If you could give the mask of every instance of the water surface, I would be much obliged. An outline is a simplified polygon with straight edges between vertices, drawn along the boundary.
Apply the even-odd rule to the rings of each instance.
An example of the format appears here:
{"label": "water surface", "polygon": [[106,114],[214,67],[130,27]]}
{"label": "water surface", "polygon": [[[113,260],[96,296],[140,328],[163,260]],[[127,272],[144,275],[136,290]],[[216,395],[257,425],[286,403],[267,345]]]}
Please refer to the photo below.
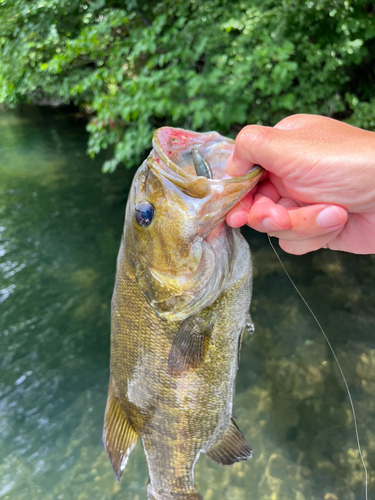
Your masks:
{"label": "water surface", "polygon": [[[138,443],[119,484],[115,479],[101,441],[102,424],[109,373],[109,310],[127,191],[132,174],[121,169],[112,176],[100,174],[103,157],[93,161],[85,155],[87,137],[83,122],[68,112],[26,109],[21,112],[0,114],[0,500],[142,500],[146,499],[147,471],[142,449]],[[290,284],[263,235],[247,230],[245,234],[252,248],[254,263],[254,292],[252,313],[256,328],[255,334],[244,338],[234,406],[239,426],[254,450],[253,459],[224,469],[202,455],[196,466],[196,481],[205,500],[355,500],[364,498],[364,476],[358,456],[350,407],[341,378],[324,339]],[[360,435],[370,473],[370,498],[375,489],[375,257],[324,251],[301,257],[289,256],[280,251],[287,268],[323,324],[342,364],[356,404]]]}

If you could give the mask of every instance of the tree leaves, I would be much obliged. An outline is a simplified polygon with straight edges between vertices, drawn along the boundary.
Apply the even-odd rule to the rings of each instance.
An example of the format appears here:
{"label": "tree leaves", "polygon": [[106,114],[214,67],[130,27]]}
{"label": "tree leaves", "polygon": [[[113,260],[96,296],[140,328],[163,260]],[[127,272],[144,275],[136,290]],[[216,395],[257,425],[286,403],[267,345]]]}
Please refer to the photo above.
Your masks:
{"label": "tree leaves", "polygon": [[183,2],[172,0],[132,0],[124,3],[113,0],[45,0],[38,2],[23,0],[3,0],[0,4],[0,102],[13,107],[23,102],[42,104],[61,104],[72,102],[93,113],[88,128],[90,134],[88,151],[91,156],[112,145],[114,156],[102,168],[112,172],[121,161],[127,168],[138,164],[149,147],[153,130],[165,124],[200,130],[216,129],[232,136],[246,123],[274,124],[290,113],[316,113],[347,119],[359,126],[375,128],[374,94],[375,66],[375,11],[372,3],[362,0],[308,0],[279,2],[268,0],[245,2],[241,0],[187,0]]}

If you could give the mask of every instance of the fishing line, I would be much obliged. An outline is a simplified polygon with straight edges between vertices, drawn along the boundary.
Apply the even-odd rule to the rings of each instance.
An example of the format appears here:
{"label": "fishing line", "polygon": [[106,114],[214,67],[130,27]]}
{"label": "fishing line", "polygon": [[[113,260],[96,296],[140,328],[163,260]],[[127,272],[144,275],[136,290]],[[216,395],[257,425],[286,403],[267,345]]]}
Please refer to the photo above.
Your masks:
{"label": "fishing line", "polygon": [[318,326],[326,341],[338,367],[344,383],[349,400],[353,417],[353,421],[354,425],[357,444],[359,455],[364,469],[365,475],[365,500],[368,500],[368,479],[367,470],[361,448],[359,436],[357,420],[354,405],[348,384],[340,363],[330,342],[318,319],[305,299],[295,284],[285,267],[273,244],[272,243],[269,235],[267,234],[268,239],[269,243],[275,254],[278,260],[290,282],[312,316]]}
{"label": "fishing line", "polygon": [[[360,443],[357,420],[354,404],[348,384],[341,365],[329,340],[319,321],[311,308],[295,284],[285,267],[273,244],[272,243],[269,235],[267,233],[268,240],[271,247],[290,282],[312,316],[326,341],[333,356],[342,377],[349,400],[352,413],[355,432],[358,451],[363,467],[365,474],[365,500],[368,500],[368,474]],[[248,208],[243,204],[241,200],[237,197],[240,204],[249,212]]]}

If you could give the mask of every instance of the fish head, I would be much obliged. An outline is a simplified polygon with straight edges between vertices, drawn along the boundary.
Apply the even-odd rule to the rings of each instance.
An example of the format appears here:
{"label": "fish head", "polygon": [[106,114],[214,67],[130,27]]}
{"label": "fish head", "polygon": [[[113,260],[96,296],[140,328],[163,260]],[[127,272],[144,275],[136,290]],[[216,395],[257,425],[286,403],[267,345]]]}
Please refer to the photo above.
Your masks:
{"label": "fish head", "polygon": [[[225,163],[234,148],[234,141],[215,132],[199,133],[164,126],[155,132],[153,140],[153,149],[147,159],[138,170],[134,178],[128,201],[125,226],[126,253],[134,269],[136,281],[156,313],[163,318],[176,321],[182,320],[214,302],[224,284],[224,275],[230,271],[231,236],[232,230],[225,223],[226,214],[257,182],[264,171],[257,165],[243,177],[230,178],[225,171]],[[213,179],[196,175],[191,151],[194,145],[212,168]]]}

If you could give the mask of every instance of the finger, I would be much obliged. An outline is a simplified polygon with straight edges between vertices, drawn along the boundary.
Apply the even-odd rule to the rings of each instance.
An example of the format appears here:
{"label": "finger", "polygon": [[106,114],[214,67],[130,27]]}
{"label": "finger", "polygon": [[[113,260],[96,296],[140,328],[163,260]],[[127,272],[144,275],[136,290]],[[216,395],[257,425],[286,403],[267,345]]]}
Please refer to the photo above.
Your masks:
{"label": "finger", "polygon": [[273,183],[268,180],[258,185],[257,195],[258,194],[260,194],[270,199],[275,203],[279,201],[281,196],[279,192]]}
{"label": "finger", "polygon": [[345,226],[345,231],[343,231],[333,240],[328,243],[327,247],[332,250],[339,250],[359,254],[375,254],[375,214],[363,214],[351,213]]}
{"label": "finger", "polygon": [[[273,202],[286,208],[293,208],[307,205],[296,200],[291,198],[289,193],[282,184],[281,180],[272,175],[273,179],[266,181],[259,185],[257,193],[265,196],[273,201]],[[276,179],[276,185],[274,182]]]}
{"label": "finger", "polygon": [[235,140],[235,148],[233,153],[229,157],[226,164],[226,170],[230,176],[240,176],[246,174],[252,167],[256,161],[254,161],[254,155],[252,152],[253,146],[253,142],[257,141],[261,135],[261,131],[263,128],[267,132],[270,127],[263,127],[250,125],[243,128],[237,136]]}
{"label": "finger", "polygon": [[288,198],[280,198],[280,200],[276,203],[279,205],[284,207],[288,209],[292,209],[299,208],[300,206],[295,200]]}
{"label": "finger", "polygon": [[[288,210],[289,215],[291,222],[291,228],[282,231],[278,230],[267,230],[270,235],[275,236],[283,240],[303,240],[317,237],[326,234],[344,227],[348,217],[348,213],[344,208],[334,205],[319,204],[296,208],[292,208]],[[266,229],[269,223],[267,217],[260,222]],[[252,228],[254,223],[251,218],[254,214],[252,209],[247,220],[252,222]],[[265,215],[263,212],[261,216]]]}
{"label": "finger", "polygon": [[254,229],[261,232],[274,232],[281,231],[281,232],[289,230],[292,226],[292,224],[289,211],[281,205],[276,204],[273,200],[259,193],[256,193],[253,204],[248,214],[247,224]]}
{"label": "finger", "polygon": [[292,195],[289,189],[287,189],[285,185],[283,180],[278,176],[269,172],[268,178],[269,180],[273,185],[281,197],[291,198],[295,199],[298,203],[302,203]]}
{"label": "finger", "polygon": [[247,195],[236,205],[229,211],[226,217],[226,221],[228,225],[234,228],[240,227],[246,224],[249,211],[250,211],[253,201],[253,197],[252,192]]}
{"label": "finger", "polygon": [[[285,161],[285,153],[291,145],[291,141],[290,132],[274,128],[255,125],[250,125],[243,128],[237,136],[235,140],[235,148],[233,154],[228,158],[226,168],[229,175],[234,176],[244,175],[255,164],[259,164],[268,170],[280,173],[280,169]],[[294,142],[297,142],[295,137]]]}
{"label": "finger", "polygon": [[285,252],[296,255],[302,255],[325,247],[325,249],[331,240],[333,240],[339,235],[343,228],[342,227],[337,230],[316,237],[303,240],[289,240],[279,239],[279,245]]}

